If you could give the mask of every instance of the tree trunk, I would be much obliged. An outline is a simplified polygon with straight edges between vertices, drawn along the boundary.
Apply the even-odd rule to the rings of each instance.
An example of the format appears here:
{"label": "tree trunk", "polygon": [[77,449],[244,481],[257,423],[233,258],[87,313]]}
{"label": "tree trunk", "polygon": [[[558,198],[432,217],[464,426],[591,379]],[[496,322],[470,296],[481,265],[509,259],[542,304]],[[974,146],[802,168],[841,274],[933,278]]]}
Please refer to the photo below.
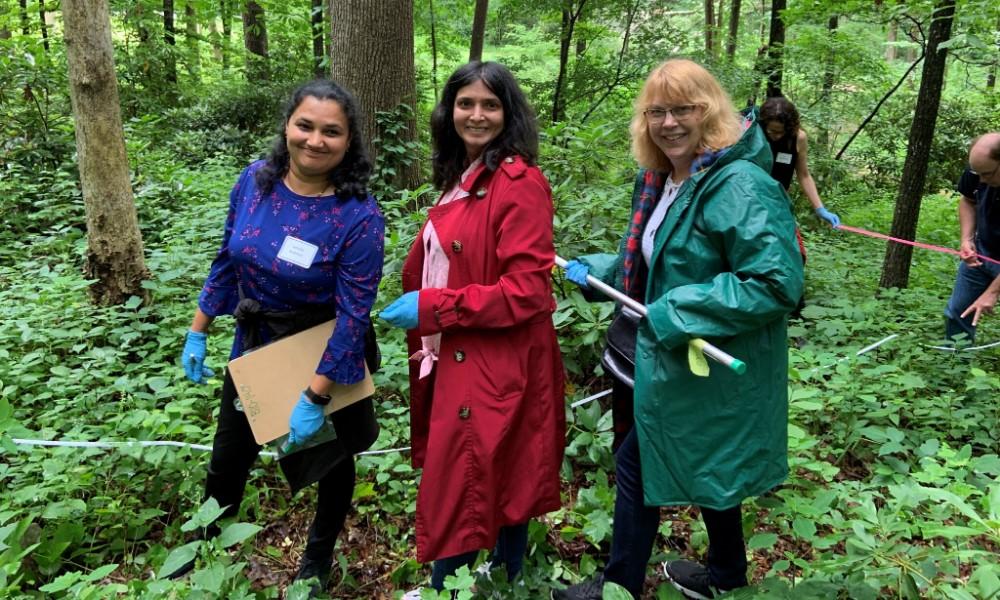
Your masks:
{"label": "tree trunk", "polygon": [[187,71],[196,82],[200,75],[201,60],[200,53],[200,46],[198,24],[194,2],[193,0],[186,0],[185,5],[185,40],[187,48]]}
{"label": "tree trunk", "polygon": [[30,26],[30,20],[27,5],[27,0],[19,0],[20,17],[22,33],[25,37],[29,36],[31,31]]}
{"label": "tree trunk", "polygon": [[714,40],[713,35],[715,28],[714,5],[714,0],[704,0],[704,30],[705,52],[707,57],[711,57],[714,53]]}
{"label": "tree trunk", "polygon": [[894,19],[890,21],[887,36],[887,44],[885,52],[885,60],[888,62],[892,62],[896,60],[897,49],[895,45],[897,38],[898,25],[897,21]]}
{"label": "tree trunk", "polygon": [[741,0],[732,0],[730,17],[728,38],[726,50],[726,55],[729,62],[734,61],[737,46],[738,34],[738,28],[741,10]]}
{"label": "tree trunk", "polygon": [[69,78],[69,89],[74,119],[78,162],[87,223],[88,245],[85,272],[88,278],[96,280],[90,288],[91,299],[101,305],[121,304],[133,295],[146,298],[141,282],[150,276],[144,263],[143,247],[129,177],[114,64],[109,12],[106,0],[61,0]]}
{"label": "tree trunk", "polygon": [[[998,52],[994,54],[994,60],[988,72],[987,77],[986,86],[988,90],[994,90],[995,88],[998,63],[1000,63],[1000,47],[998,47]],[[997,31],[1000,31],[1000,16],[998,16],[997,25]]]}
{"label": "tree trunk", "polygon": [[766,97],[782,96],[783,60],[783,48],[785,40],[785,27],[780,13],[786,8],[786,0],[772,0],[769,41],[767,55],[767,84]]}
{"label": "tree trunk", "polygon": [[563,0],[560,40],[560,55],[558,73],[554,92],[552,110],[552,123],[560,122],[564,118],[565,108],[565,91],[568,67],[568,59],[575,25],[584,7],[586,0],[579,0],[579,4],[575,4],[577,0]]}
{"label": "tree trunk", "polygon": [[723,52],[723,32],[725,28],[724,18],[725,16],[725,0],[719,0],[717,8],[715,12],[716,16],[715,33],[714,32],[715,40],[714,46],[716,50],[716,57]]}
{"label": "tree trunk", "polygon": [[487,17],[489,0],[476,0],[469,57],[469,61],[478,61],[482,59],[482,54]]}
{"label": "tree trunk", "polygon": [[[414,58],[413,0],[337,0],[329,2],[331,30],[330,56],[332,77],[346,86],[356,95],[364,118],[363,129],[373,161],[382,153],[381,168],[390,167],[396,172],[392,182],[398,187],[413,188],[420,184],[419,165],[409,151],[393,154],[384,149],[391,144],[396,147],[416,141],[416,125],[415,116],[416,100]],[[395,139],[386,139],[376,120],[376,112],[394,112],[405,116],[404,127],[393,134]],[[401,105],[410,109],[401,112]]]}
{"label": "tree trunk", "polygon": [[436,18],[434,8],[433,0],[428,0],[430,13],[431,37],[432,59],[432,84],[434,89],[435,105],[439,99],[438,66],[437,39],[436,32]]}
{"label": "tree trunk", "polygon": [[313,73],[315,77],[320,78],[326,74],[323,63],[326,56],[324,45],[324,21],[323,0],[311,0],[311,12],[310,16],[312,40],[313,60]]}
{"label": "tree trunk", "polygon": [[222,25],[222,38],[220,48],[223,71],[228,71],[230,64],[230,55],[232,31],[232,14],[230,9],[231,5],[227,4],[227,0],[220,0],[220,14]]}
{"label": "tree trunk", "polygon": [[[955,12],[955,0],[939,0],[935,7],[929,32],[920,86],[916,103],[921,118],[912,120],[908,143],[908,148],[900,183],[900,188],[895,207],[891,233],[894,237],[913,241],[915,237],[926,176],[930,150],[933,139],[940,102],[947,49],[939,49],[940,45],[949,39]],[[907,287],[913,247],[907,245],[891,243],[886,248],[880,288]]]}
{"label": "tree trunk", "polygon": [[244,31],[244,42],[247,53],[247,77],[249,81],[269,80],[268,55],[268,43],[264,9],[255,0],[247,0],[242,14]]}
{"label": "tree trunk", "polygon": [[48,36],[48,29],[46,19],[46,8],[44,0],[39,0],[39,11],[40,29],[43,42],[43,48],[47,53],[50,49],[49,39]]}
{"label": "tree trunk", "polygon": [[173,0],[163,0],[163,16],[164,38],[167,53],[165,62],[166,72],[166,80],[175,85],[177,81],[175,50],[176,39],[174,21],[174,5]]}
{"label": "tree trunk", "polygon": [[[827,50],[822,87],[820,97],[820,102],[824,107],[827,114],[830,114],[830,101],[835,75],[834,71],[835,51],[831,48]],[[819,125],[818,145],[828,151],[829,142],[830,138],[829,133],[829,121],[826,119],[821,119]],[[834,37],[839,25],[839,15],[832,15],[828,21],[828,35],[831,45],[835,43]]]}

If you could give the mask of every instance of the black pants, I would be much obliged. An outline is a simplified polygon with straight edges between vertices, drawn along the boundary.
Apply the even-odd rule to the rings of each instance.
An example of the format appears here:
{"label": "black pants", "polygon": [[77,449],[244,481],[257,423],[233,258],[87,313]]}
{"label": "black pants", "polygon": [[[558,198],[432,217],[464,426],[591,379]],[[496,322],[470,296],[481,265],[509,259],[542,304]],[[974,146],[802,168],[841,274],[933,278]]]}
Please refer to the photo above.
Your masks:
{"label": "black pants", "polygon": [[[222,392],[222,398],[211,458],[206,481],[206,497],[214,497],[225,510],[223,517],[235,516],[238,512],[250,470],[262,447],[255,442],[247,417],[235,406],[237,393],[233,382],[227,371]],[[342,529],[351,505],[356,474],[353,455],[348,454],[333,467],[318,483],[318,502],[317,511],[309,531],[305,557],[313,561],[331,561],[337,537]]]}
{"label": "black pants", "polygon": [[[655,540],[660,519],[660,507],[644,505],[641,466],[636,432],[633,427],[616,452],[616,497],[610,558],[604,572],[605,578],[624,587],[636,598],[641,597],[647,566]],[[707,563],[712,584],[727,589],[745,586],[747,563],[741,523],[741,511],[739,505],[722,511],[701,507],[701,513],[707,529],[709,544]]]}

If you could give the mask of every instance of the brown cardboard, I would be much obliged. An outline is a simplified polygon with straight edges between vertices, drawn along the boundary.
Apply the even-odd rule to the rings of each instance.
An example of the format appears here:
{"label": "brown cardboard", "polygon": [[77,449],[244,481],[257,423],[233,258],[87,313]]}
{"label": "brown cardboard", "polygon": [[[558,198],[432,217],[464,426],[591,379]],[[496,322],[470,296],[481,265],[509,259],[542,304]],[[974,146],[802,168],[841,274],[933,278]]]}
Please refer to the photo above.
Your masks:
{"label": "brown cardboard", "polygon": [[[228,368],[257,443],[263,445],[288,433],[290,415],[304,388],[310,383],[334,328],[336,321],[332,320],[263,346],[230,361]],[[374,394],[375,388],[366,366],[364,379],[356,384],[347,385],[335,384],[330,393],[332,400],[324,411],[328,414]]]}

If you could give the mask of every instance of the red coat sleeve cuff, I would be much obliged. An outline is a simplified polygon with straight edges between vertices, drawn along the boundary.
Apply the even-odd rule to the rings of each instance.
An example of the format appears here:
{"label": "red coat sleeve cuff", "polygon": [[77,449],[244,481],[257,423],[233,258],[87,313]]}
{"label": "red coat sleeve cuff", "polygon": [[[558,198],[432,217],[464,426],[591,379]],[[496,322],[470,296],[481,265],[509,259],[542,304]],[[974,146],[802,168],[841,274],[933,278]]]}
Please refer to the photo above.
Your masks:
{"label": "red coat sleeve cuff", "polygon": [[454,290],[439,288],[428,288],[420,290],[418,302],[418,330],[420,335],[433,335],[458,324],[458,315],[454,300],[456,295]]}

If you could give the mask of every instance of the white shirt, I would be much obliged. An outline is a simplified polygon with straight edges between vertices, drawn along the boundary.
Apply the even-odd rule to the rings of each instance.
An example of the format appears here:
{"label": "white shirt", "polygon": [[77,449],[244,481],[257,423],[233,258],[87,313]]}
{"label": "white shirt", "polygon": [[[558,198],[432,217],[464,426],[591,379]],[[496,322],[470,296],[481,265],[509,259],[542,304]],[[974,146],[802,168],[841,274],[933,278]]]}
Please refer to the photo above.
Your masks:
{"label": "white shirt", "polygon": [[670,175],[668,176],[665,183],[664,188],[659,201],[650,216],[646,224],[641,240],[641,246],[642,254],[647,264],[651,263],[651,258],[654,246],[654,242],[657,231],[664,221],[667,211],[674,201],[683,182],[675,183]]}

